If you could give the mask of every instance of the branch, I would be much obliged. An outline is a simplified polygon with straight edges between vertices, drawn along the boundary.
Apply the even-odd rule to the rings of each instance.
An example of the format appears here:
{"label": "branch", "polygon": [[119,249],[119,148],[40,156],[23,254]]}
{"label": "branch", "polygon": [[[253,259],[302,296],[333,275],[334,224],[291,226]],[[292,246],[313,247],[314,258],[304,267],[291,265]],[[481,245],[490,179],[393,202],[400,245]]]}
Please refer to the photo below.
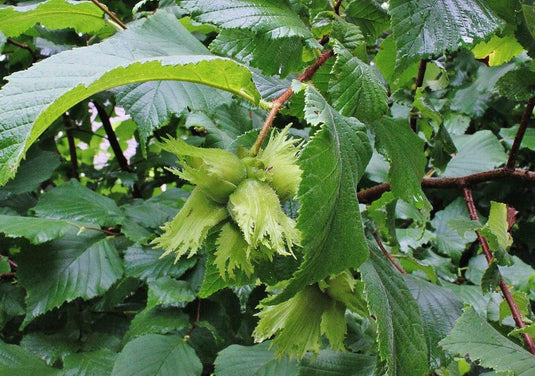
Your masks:
{"label": "branch", "polygon": [[124,155],[122,151],[115,133],[111,124],[110,119],[104,108],[99,104],[95,101],[92,101],[95,107],[101,120],[109,142],[118,163],[121,169],[126,172],[131,172],[127,160]]}
{"label": "branch", "polygon": [[[132,172],[125,157],[119,144],[118,140],[111,124],[110,119],[104,108],[98,104],[95,100],[91,103],[93,103],[101,120],[107,136],[107,138],[113,151],[119,165],[122,171],[128,172]],[[134,183],[132,190],[133,190],[133,197],[138,198],[142,198],[142,194],[137,184]]]}
{"label": "branch", "polygon": [[339,16],[340,16],[340,7],[343,0],[337,0],[333,9],[335,14]]}
{"label": "branch", "polygon": [[404,270],[402,266],[396,262],[396,261],[390,254],[386,249],[383,244],[376,231],[372,229],[372,234],[376,242],[383,253],[387,258],[399,272],[405,275],[409,274]]}
{"label": "branch", "polygon": [[520,124],[516,135],[514,141],[513,145],[509,153],[509,157],[506,165],[506,169],[513,169],[514,167],[516,156],[520,148],[521,144],[535,105],[535,97],[531,97],[528,101],[524,112],[522,116]]}
{"label": "branch", "polygon": [[128,29],[127,28],[127,27],[121,20],[117,18],[117,16],[102,4],[97,0],[91,0],[93,3],[103,11],[116,23],[124,30]]}
{"label": "branch", "polygon": [[0,279],[3,278],[13,278],[15,276],[15,272],[11,272],[7,273],[1,273],[0,275]]}
{"label": "branch", "polygon": [[[421,183],[422,187],[431,188],[462,188],[483,182],[509,178],[513,178],[531,183],[535,183],[535,172],[519,169],[514,169],[501,168],[487,171],[459,177],[449,178],[442,178],[432,177],[424,178]],[[390,183],[384,183],[361,191],[357,193],[358,201],[364,203],[370,203],[377,199],[385,192],[390,190]]]}
{"label": "branch", "polygon": [[[292,89],[290,86],[284,93],[272,101],[272,107],[265,120],[257,138],[251,150],[250,154],[254,156],[257,155],[272,125],[273,121],[283,106],[290,98],[294,94]],[[311,79],[316,72],[334,53],[331,49],[321,54],[320,57],[297,78],[298,81],[303,82]]]}
{"label": "branch", "polygon": [[[510,308],[515,323],[518,328],[524,328],[525,324],[522,319],[522,315],[507,286],[500,272],[498,271],[500,278],[500,288]],[[476,208],[474,202],[471,190],[468,188],[464,188],[463,191],[464,197],[470,216],[471,220],[479,220]],[[493,257],[488,244],[484,236],[478,231],[475,232],[480,243],[487,262],[490,263]],[[531,353],[535,355],[535,344],[529,333],[522,333],[525,342]]]}
{"label": "branch", "polygon": [[71,120],[65,112],[62,116],[63,122],[66,129],[66,133],[68,141],[70,158],[71,168],[71,178],[76,178],[74,179],[80,180],[78,168],[78,162],[77,158],[76,147],[73,135],[73,126]]}
{"label": "branch", "polygon": [[[418,88],[422,86],[425,74],[427,61],[426,59],[421,59],[420,62],[418,70],[418,74],[416,80],[414,92],[414,96],[415,95]],[[413,131],[416,131],[417,121],[418,115],[415,113],[413,113],[410,118],[410,126]]]}

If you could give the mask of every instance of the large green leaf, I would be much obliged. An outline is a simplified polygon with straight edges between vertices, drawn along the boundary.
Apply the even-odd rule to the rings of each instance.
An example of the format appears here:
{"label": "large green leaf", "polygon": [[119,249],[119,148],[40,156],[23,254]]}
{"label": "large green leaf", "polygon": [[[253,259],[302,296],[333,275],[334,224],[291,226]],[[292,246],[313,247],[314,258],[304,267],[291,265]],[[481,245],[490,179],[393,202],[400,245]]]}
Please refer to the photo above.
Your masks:
{"label": "large green leaf", "polygon": [[507,161],[507,156],[502,145],[493,133],[488,130],[483,130],[470,135],[460,135],[454,137],[454,142],[457,148],[458,152],[449,162],[442,176],[445,177],[457,177],[490,170],[503,164]]}
{"label": "large green leaf", "polygon": [[367,259],[368,255],[356,194],[356,186],[362,175],[371,156],[371,149],[363,125],[357,119],[344,117],[331,107],[314,88],[306,88],[306,97],[305,118],[310,124],[323,127],[313,137],[302,152],[300,159],[300,165],[303,171],[302,180],[299,187],[298,198],[301,203],[297,225],[302,234],[302,244],[305,254],[305,260],[284,292],[277,297],[278,301],[289,298],[305,286],[321,280],[330,275],[337,274],[349,268],[357,268]]}
{"label": "large green leaf", "polygon": [[132,116],[139,128],[141,140],[145,141],[152,131],[159,128],[174,115],[178,116],[188,111],[200,110],[209,112],[222,104],[230,103],[232,97],[229,93],[202,85],[188,82],[166,81],[153,81],[149,82],[137,83],[119,87],[112,90],[116,94],[117,104],[123,107],[128,114]]}
{"label": "large green leaf", "polygon": [[265,342],[254,346],[248,346],[232,345],[219,352],[218,356],[215,361],[215,371],[216,375],[221,376],[294,376],[297,374],[297,364],[291,361],[286,357],[279,360],[276,357],[274,351],[270,351],[270,341]]}
{"label": "large green leaf", "polygon": [[248,69],[232,61],[204,54],[192,54],[191,49],[197,48],[197,41],[181,26],[173,15],[160,11],[145,21],[139,23],[100,44],[64,52],[53,56],[24,71],[18,72],[8,77],[9,83],[0,90],[0,106],[3,110],[0,115],[0,184],[5,183],[14,173],[25,151],[56,118],[75,104],[95,93],[122,85],[157,80],[176,80],[203,84],[227,91],[257,103],[259,96]]}
{"label": "large green leaf", "polygon": [[362,265],[360,269],[364,283],[370,313],[376,317],[379,354],[382,360],[386,361],[390,376],[404,376],[408,375],[417,376],[427,375],[429,370],[428,361],[428,352],[424,328],[417,303],[411,294],[401,274],[395,270],[375,244],[370,244],[370,259]]}
{"label": "large green leaf", "polygon": [[389,10],[392,17],[392,26],[398,50],[398,59],[397,66],[406,67],[412,62],[435,55],[440,55],[447,51],[456,51],[460,45],[472,45],[494,33],[503,23],[483,1],[479,0],[391,0]]}
{"label": "large green leaf", "polygon": [[317,355],[307,354],[301,361],[299,367],[299,376],[374,376],[376,357],[362,354],[337,352],[327,349],[322,351]]}
{"label": "large green leaf", "polygon": [[186,281],[173,279],[167,276],[165,276],[150,282],[148,286],[147,303],[147,308],[151,308],[159,305],[170,306],[183,305],[196,299],[195,291],[193,291],[190,283]]}
{"label": "large green leaf", "polygon": [[[283,78],[290,73],[299,70],[302,64],[302,58],[303,46],[301,41],[297,37],[293,37],[273,39],[268,36],[263,34],[257,35],[247,30],[223,30],[210,45],[211,50],[220,55],[231,57],[241,62],[261,69],[265,75],[279,75]],[[269,55],[265,51],[270,51]]]}
{"label": "large green leaf", "polygon": [[373,123],[372,128],[376,138],[375,143],[377,150],[390,161],[390,166],[388,177],[391,184],[392,192],[398,197],[409,203],[413,204],[420,209],[429,209],[430,205],[426,197],[421,188],[421,181],[424,175],[424,171],[427,161],[423,151],[424,145],[424,141],[417,136],[410,128],[408,122],[404,119],[396,120],[388,117],[385,117]]}
{"label": "large green leaf", "polygon": [[36,244],[43,243],[63,236],[74,229],[74,224],[63,220],[58,220],[45,218],[27,217],[4,215],[0,215],[0,231],[9,237],[26,237],[31,243]]}
{"label": "large green leaf", "polygon": [[191,10],[193,18],[201,22],[213,23],[224,29],[247,29],[264,34],[272,38],[280,38],[297,36],[307,39],[312,39],[313,35],[299,17],[288,5],[287,1],[273,0],[221,0],[217,1],[205,0],[187,0],[181,2],[181,6]]}
{"label": "large green leaf", "polygon": [[126,345],[118,357],[113,369],[112,376],[200,376],[202,371],[202,365],[194,350],[179,336],[169,336],[153,334],[149,334],[135,339],[126,344]]}
{"label": "large green leaf", "polygon": [[40,187],[41,183],[49,179],[55,170],[59,167],[60,163],[57,153],[49,151],[44,151],[38,148],[31,148],[28,153],[25,160],[21,162],[16,178],[8,182],[4,187],[0,187],[0,197],[4,196],[8,197],[11,195],[34,191]]}
{"label": "large green leaf", "polygon": [[380,117],[388,110],[386,90],[379,80],[377,75],[370,66],[366,64],[359,59],[352,56],[350,52],[341,47],[336,49],[336,54],[337,58],[332,71],[333,72],[329,84],[329,93],[333,99],[333,106],[340,111],[343,115],[355,117],[364,122],[370,122]]}
{"label": "large green leaf", "polygon": [[168,308],[154,307],[152,308],[146,309],[138,313],[131,322],[129,329],[125,336],[126,340],[139,336],[149,334],[165,334],[183,329],[190,326],[189,317],[178,308]]}
{"label": "large green leaf", "polygon": [[123,267],[117,251],[108,239],[99,234],[70,235],[42,246],[24,251],[19,257],[18,262],[19,268],[17,272],[21,285],[27,290],[27,314],[24,325],[30,322],[35,317],[76,298],[89,299],[104,293],[120,278],[123,272]]}
{"label": "large green leaf", "polygon": [[440,345],[451,353],[463,356],[467,354],[473,361],[478,360],[482,366],[491,368],[509,375],[521,376],[531,376],[535,374],[535,357],[523,348],[502,335],[485,320],[480,317],[472,307],[467,307],[461,317],[457,322],[450,335],[440,342]]}
{"label": "large green leaf", "polygon": [[66,357],[63,364],[64,376],[102,376],[111,374],[114,362],[117,355],[109,350],[97,350],[99,351],[76,353],[74,353]]}
{"label": "large green leaf", "polygon": [[452,110],[461,112],[472,117],[479,117],[483,115],[488,107],[491,100],[498,92],[499,85],[496,85],[500,79],[514,68],[514,64],[504,64],[500,66],[490,67],[481,64],[477,72],[477,79],[472,83],[456,92],[451,102],[451,108]]}
{"label": "large green leaf", "polygon": [[30,375],[49,376],[56,376],[60,375],[60,370],[47,366],[40,358],[19,346],[7,344],[0,340],[0,376],[26,376]]}
{"label": "large green leaf", "polygon": [[106,21],[104,18],[104,12],[90,1],[82,1],[78,2],[63,0],[50,0],[43,2],[29,4],[31,5],[11,6],[0,8],[0,31],[7,37],[16,37],[28,30],[38,23],[45,25],[49,29],[73,28],[76,32],[83,33],[89,33],[97,31],[106,25]]}
{"label": "large green leaf", "polygon": [[176,278],[180,277],[197,263],[197,259],[193,258],[186,259],[182,258],[175,262],[172,258],[168,257],[160,258],[164,251],[160,249],[156,249],[142,246],[138,244],[134,244],[126,250],[124,257],[125,272],[127,276],[135,277],[146,282],[150,282],[165,276]]}
{"label": "large green leaf", "polygon": [[448,364],[449,359],[443,351],[438,346],[438,342],[447,336],[454,326],[457,319],[461,316],[462,312],[463,303],[447,289],[409,275],[404,279],[418,305],[421,316],[429,354],[429,359],[432,369],[437,369]]}
{"label": "large green leaf", "polygon": [[348,20],[358,25],[362,31],[370,40],[374,40],[386,29],[390,27],[390,19],[388,14],[385,9],[383,9],[378,1],[374,0],[352,0],[348,2],[345,12]]}
{"label": "large green leaf", "polygon": [[114,201],[107,197],[101,195],[80,184],[78,181],[74,179],[42,195],[34,210],[37,215],[45,218],[67,220],[83,223],[104,226],[113,226],[121,223],[124,217]]}

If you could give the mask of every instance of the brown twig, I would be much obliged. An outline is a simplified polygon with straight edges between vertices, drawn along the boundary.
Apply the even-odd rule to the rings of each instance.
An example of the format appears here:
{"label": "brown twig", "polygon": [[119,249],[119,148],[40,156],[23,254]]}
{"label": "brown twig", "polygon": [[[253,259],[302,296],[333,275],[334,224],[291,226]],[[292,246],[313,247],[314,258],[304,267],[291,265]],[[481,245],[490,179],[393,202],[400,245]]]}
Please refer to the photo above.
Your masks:
{"label": "brown twig", "polygon": [[376,242],[383,253],[396,269],[401,273],[405,275],[409,274],[404,270],[402,266],[396,262],[396,261],[385,248],[384,245],[375,230],[372,230],[372,234]]}
{"label": "brown twig", "polygon": [[188,337],[190,337],[197,326],[199,321],[200,321],[200,315],[201,303],[201,299],[197,299],[197,304],[196,319],[195,321],[188,332]]}
{"label": "brown twig", "polygon": [[506,165],[506,169],[513,169],[514,167],[516,156],[519,150],[526,130],[534,108],[535,106],[535,97],[531,97],[528,101],[524,112],[511,149],[509,153],[509,157]]}
{"label": "brown twig", "polygon": [[100,228],[95,227],[91,227],[83,226],[83,229],[87,230],[91,230],[101,232],[109,236],[123,236],[125,235],[121,232],[117,232]]}
{"label": "brown twig", "polygon": [[335,14],[339,16],[340,14],[340,10],[341,4],[343,0],[337,0],[335,4],[333,9]]}
{"label": "brown twig", "polygon": [[[524,328],[525,324],[522,319],[522,315],[507,286],[500,272],[498,272],[500,277],[500,288],[510,308],[515,323],[518,328]],[[467,208],[471,219],[478,221],[479,219],[473,198],[472,193],[470,188],[463,188],[463,193]],[[480,243],[487,262],[490,263],[493,258],[489,245],[484,236],[478,231],[475,232]],[[527,333],[523,333],[522,335],[525,342],[531,353],[535,355],[535,344],[531,336]]]}
{"label": "brown twig", "polygon": [[[426,69],[427,61],[426,59],[421,59],[420,62],[418,70],[418,74],[416,80],[414,92],[414,96],[415,96],[418,89],[422,86],[425,74]],[[413,113],[410,118],[410,126],[413,131],[416,131],[418,116],[416,113]]]}
{"label": "brown twig", "polygon": [[[532,183],[535,183],[535,172],[519,169],[514,169],[501,168],[487,171],[459,177],[449,178],[442,178],[432,177],[424,178],[421,183],[422,187],[431,188],[462,188],[484,182],[508,178],[512,178]],[[385,192],[390,190],[390,183],[384,183],[361,191],[356,194],[360,203],[370,203],[377,199]]]}
{"label": "brown twig", "polygon": [[73,126],[68,115],[65,112],[62,116],[63,122],[66,129],[66,133],[69,147],[70,160],[71,168],[71,175],[70,177],[75,179],[80,180],[78,168],[78,161],[77,157],[75,141],[73,135]]}
{"label": "brown twig", "polygon": [[3,278],[12,278],[14,277],[16,273],[14,272],[11,272],[7,273],[0,273],[0,279]]}
{"label": "brown twig", "polygon": [[[287,90],[278,97],[272,101],[272,107],[266,118],[255,142],[251,149],[251,155],[257,155],[270,129],[275,118],[280,111],[282,107],[294,93],[290,86]],[[316,72],[334,53],[331,49],[321,54],[321,56],[297,78],[298,81],[303,82],[311,79]]]}
{"label": "brown twig", "polygon": [[123,29],[125,30],[128,28],[127,27],[121,20],[117,18],[117,16],[101,3],[97,0],[91,0],[93,3],[103,11],[115,22]]}
{"label": "brown twig", "polygon": [[131,172],[127,160],[122,151],[115,133],[111,124],[110,119],[104,108],[99,104],[95,101],[92,102],[97,110],[100,120],[101,120],[109,142],[118,163],[121,169],[126,172]]}

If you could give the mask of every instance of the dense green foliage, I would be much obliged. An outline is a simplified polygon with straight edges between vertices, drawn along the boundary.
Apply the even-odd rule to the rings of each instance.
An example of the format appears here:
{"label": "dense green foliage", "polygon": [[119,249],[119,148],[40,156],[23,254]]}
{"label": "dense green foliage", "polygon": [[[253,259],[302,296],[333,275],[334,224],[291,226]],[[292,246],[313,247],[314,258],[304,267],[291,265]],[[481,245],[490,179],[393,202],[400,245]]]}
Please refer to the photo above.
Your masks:
{"label": "dense green foliage", "polygon": [[535,8],[531,1],[465,0],[195,0],[120,2],[49,0],[27,3],[3,0],[0,18],[0,375],[265,376],[390,376],[535,375],[534,315],[535,291],[535,173],[533,167],[535,131],[529,127],[535,103]]}

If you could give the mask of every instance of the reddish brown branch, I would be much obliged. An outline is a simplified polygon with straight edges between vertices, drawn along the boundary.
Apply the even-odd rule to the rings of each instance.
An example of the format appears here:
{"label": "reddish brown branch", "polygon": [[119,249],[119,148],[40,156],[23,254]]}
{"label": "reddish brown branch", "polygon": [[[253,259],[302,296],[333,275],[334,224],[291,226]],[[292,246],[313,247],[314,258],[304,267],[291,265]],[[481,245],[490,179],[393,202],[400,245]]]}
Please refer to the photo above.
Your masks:
{"label": "reddish brown branch", "polygon": [[123,29],[126,30],[127,28],[127,26],[119,19],[118,19],[116,15],[108,9],[102,4],[97,0],[91,0],[92,2],[104,12],[116,23]]}
{"label": "reddish brown branch", "polygon": [[522,116],[520,124],[511,149],[509,153],[509,157],[506,166],[507,169],[513,169],[514,167],[516,156],[519,150],[526,130],[534,108],[535,106],[535,97],[531,97],[528,101],[524,112]]}
{"label": "reddish brown branch", "polygon": [[[414,92],[414,96],[415,96],[418,89],[422,86],[426,70],[427,59],[422,59],[420,62],[418,70],[418,74],[416,80]],[[412,131],[416,131],[417,122],[418,116],[416,113],[413,113],[410,118],[410,124]]]}
{"label": "reddish brown branch", "polygon": [[[484,182],[508,178],[512,178],[532,183],[535,183],[535,172],[519,169],[513,169],[501,168],[459,177],[447,178],[428,177],[422,180],[422,187],[431,188],[462,188]],[[385,192],[390,190],[390,183],[384,183],[361,191],[357,193],[358,201],[364,203],[370,203],[377,199]]]}
{"label": "reddish brown branch", "polygon": [[15,276],[15,272],[10,272],[8,273],[0,273],[0,279],[5,278],[13,278]]}
{"label": "reddish brown branch", "polygon": [[[278,97],[272,101],[272,107],[268,115],[265,120],[257,138],[251,150],[251,155],[257,155],[270,129],[275,118],[280,111],[282,107],[290,98],[294,94],[292,88],[290,87]],[[301,74],[297,78],[298,81],[302,82],[310,80],[316,72],[334,53],[331,49],[321,54],[321,56],[309,67]]]}
{"label": "reddish brown branch", "polygon": [[404,270],[402,266],[398,264],[394,258],[393,258],[385,247],[375,230],[374,231],[373,229],[372,234],[376,242],[383,253],[396,269],[401,273],[405,275],[409,274]]}
{"label": "reddish brown branch", "polygon": [[[522,315],[507,286],[500,272],[500,288],[511,311],[515,323],[518,328],[524,328],[525,324],[522,319]],[[477,221],[479,219],[473,198],[470,188],[463,188],[463,193],[467,208],[471,219]],[[484,236],[478,231],[475,232],[480,243],[487,262],[490,263],[493,257],[489,246]],[[535,344],[531,336],[526,333],[522,334],[525,343],[531,353],[535,355]]]}

